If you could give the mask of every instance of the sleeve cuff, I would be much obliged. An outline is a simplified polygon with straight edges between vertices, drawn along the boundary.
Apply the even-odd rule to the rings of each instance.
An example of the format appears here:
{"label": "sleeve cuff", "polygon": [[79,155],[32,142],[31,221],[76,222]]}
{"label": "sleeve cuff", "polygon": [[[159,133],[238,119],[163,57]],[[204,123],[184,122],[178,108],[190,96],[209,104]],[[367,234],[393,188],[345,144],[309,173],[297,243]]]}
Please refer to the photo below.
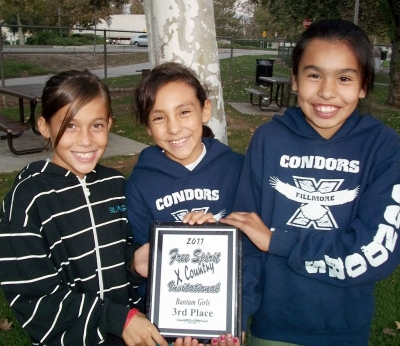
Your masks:
{"label": "sleeve cuff", "polygon": [[122,305],[114,304],[109,302],[107,309],[106,323],[107,329],[107,333],[109,333],[121,337],[124,327],[130,308]]}
{"label": "sleeve cuff", "polygon": [[139,286],[141,284],[145,281],[145,278],[143,277],[134,270],[131,268],[132,260],[133,262],[133,258],[135,251],[141,246],[137,243],[135,243],[128,247],[128,248],[125,253],[126,268],[128,272],[128,277],[131,284],[135,286]]}
{"label": "sleeve cuff", "polygon": [[289,258],[290,254],[291,254],[292,250],[298,242],[299,237],[297,232],[295,232],[284,230],[279,230],[275,229],[273,233],[271,238],[268,252],[273,255]]}

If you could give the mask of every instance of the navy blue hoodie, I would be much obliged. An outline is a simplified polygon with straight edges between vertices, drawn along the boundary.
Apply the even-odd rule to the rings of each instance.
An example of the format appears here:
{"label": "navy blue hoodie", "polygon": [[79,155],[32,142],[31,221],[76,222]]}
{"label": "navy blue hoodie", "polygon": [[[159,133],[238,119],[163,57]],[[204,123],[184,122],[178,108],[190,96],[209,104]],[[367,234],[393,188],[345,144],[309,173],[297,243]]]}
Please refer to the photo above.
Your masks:
{"label": "navy blue hoodie", "polygon": [[223,216],[229,214],[232,210],[244,156],[234,152],[227,146],[212,138],[203,138],[207,153],[198,165],[191,171],[181,164],[168,158],[158,146],[149,147],[142,151],[130,177],[127,182],[126,193],[128,217],[133,233],[135,241],[141,244],[147,243],[149,239],[149,224],[154,221],[181,221],[187,212],[198,210],[212,213],[217,220]]}
{"label": "navy blue hoodie", "polygon": [[270,122],[263,125],[255,132],[247,153],[237,194],[234,210],[257,212],[273,233],[268,252],[259,251],[245,236],[243,248],[243,298],[244,322],[252,314],[251,333],[257,338],[289,342],[304,345],[326,346],[331,345],[367,345],[373,313],[374,301],[373,296],[375,283],[389,275],[400,264],[400,139],[396,132],[371,116],[362,116],[356,110],[331,139],[324,139],[306,122],[303,114],[299,108],[289,108],[283,116],[275,116]]}

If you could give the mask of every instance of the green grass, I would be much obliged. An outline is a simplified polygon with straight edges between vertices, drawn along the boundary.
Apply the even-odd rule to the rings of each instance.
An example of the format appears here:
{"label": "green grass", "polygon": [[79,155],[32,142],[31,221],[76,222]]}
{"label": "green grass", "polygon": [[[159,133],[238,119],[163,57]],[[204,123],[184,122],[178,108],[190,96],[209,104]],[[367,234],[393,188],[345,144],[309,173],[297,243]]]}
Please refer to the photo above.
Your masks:
{"label": "green grass", "polygon": [[13,320],[12,329],[9,331],[4,331],[0,329],[0,346],[26,346],[31,345],[30,339],[26,333],[15,319],[13,314],[7,302],[4,297],[1,288],[0,291],[0,318],[6,318],[9,322]]}
{"label": "green grass", "polygon": [[107,84],[110,89],[117,88],[133,88],[134,85],[140,80],[141,76],[142,75],[134,75],[132,76],[128,76],[118,77],[108,78],[107,80]]}
{"label": "green grass", "polygon": [[[229,74],[230,64],[229,59],[221,60],[221,73],[227,123],[229,144],[234,150],[244,153],[255,129],[261,124],[269,120],[270,115],[244,115],[229,105],[229,102],[248,102],[248,94],[244,91],[244,87],[254,85],[255,75],[255,58],[266,58],[265,54],[258,56],[244,56],[234,58],[232,78]],[[382,329],[387,328],[396,329],[395,320],[400,321],[400,269],[397,269],[391,276],[376,285],[376,312],[371,331],[370,346],[400,346],[400,334],[397,330],[397,338],[383,334]],[[108,84],[111,89],[126,89],[125,93],[119,93],[117,97],[113,97],[113,108],[117,121],[112,130],[120,135],[148,144],[153,144],[143,126],[137,126],[132,119],[130,108],[132,96],[132,88],[141,76],[132,77],[108,78]],[[362,110],[370,112],[400,133],[400,110],[384,105],[388,94],[387,86],[377,85],[369,96],[361,104]],[[28,337],[15,320],[4,298],[0,291],[0,318],[7,318],[14,321],[14,328],[8,332],[0,331],[0,346],[30,345]],[[11,187],[16,173],[6,174],[0,174],[0,201]],[[273,70],[273,76],[289,76],[289,70],[279,62],[275,62]],[[113,165],[117,162],[125,161],[124,156],[103,160],[106,164]],[[18,118],[18,108],[1,110],[8,115]],[[377,82],[388,83],[388,75],[378,75]],[[125,176],[129,174],[131,167],[127,167],[124,171]]]}
{"label": "green grass", "polygon": [[33,76],[44,75],[51,73],[53,71],[48,69],[40,67],[36,64],[27,62],[22,62],[6,59],[4,62],[4,78],[12,78],[19,77],[29,71],[29,74]]}
{"label": "green grass", "polygon": [[375,83],[382,83],[389,84],[389,82],[390,78],[388,73],[380,73],[375,75]]}
{"label": "green grass", "polygon": [[376,309],[376,314],[371,329],[370,346],[391,346],[400,345],[400,334],[397,330],[397,337],[395,338],[386,335],[382,332],[384,328],[396,329],[395,321],[400,321],[400,269],[397,269],[393,274],[386,279],[377,283],[375,295],[376,299],[375,303]]}

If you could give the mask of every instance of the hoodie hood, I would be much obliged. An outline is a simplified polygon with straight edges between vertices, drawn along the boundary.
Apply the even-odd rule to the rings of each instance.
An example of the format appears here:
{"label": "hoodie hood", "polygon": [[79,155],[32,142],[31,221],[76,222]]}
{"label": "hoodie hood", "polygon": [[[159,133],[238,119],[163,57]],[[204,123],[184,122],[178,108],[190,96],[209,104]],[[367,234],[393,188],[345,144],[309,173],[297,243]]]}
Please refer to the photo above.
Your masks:
{"label": "hoodie hood", "polygon": [[[49,160],[39,160],[41,161],[36,161],[29,164],[23,168],[16,178],[16,180],[23,180],[29,177],[34,176],[38,174],[46,174],[49,178],[58,179],[64,180],[65,182],[72,181],[77,181],[78,177],[70,171],[60,166],[53,163]],[[93,181],[95,178],[98,165],[96,165],[95,169],[87,174],[85,177],[87,181]]]}
{"label": "hoodie hood", "polygon": [[137,163],[134,168],[135,171],[142,170],[148,170],[158,172],[171,178],[181,178],[192,174],[196,174],[202,171],[228,153],[233,151],[228,146],[224,145],[217,140],[210,138],[203,138],[202,141],[206,148],[207,152],[205,156],[195,169],[191,171],[181,164],[168,158],[160,147],[154,145],[143,150],[140,155]]}
{"label": "hoodie hood", "polygon": [[200,163],[191,171],[179,163],[172,160],[165,155],[160,148],[155,146],[144,149],[141,153],[137,164],[127,182],[126,191],[128,218],[136,241],[142,244],[149,241],[149,224],[155,220],[168,222],[181,221],[188,212],[195,211],[202,211],[206,213],[212,213],[213,217],[217,220],[231,212],[241,171],[244,156],[234,152],[227,146],[212,138],[204,138],[203,142],[207,151]]}
{"label": "hoodie hood", "polygon": [[277,115],[271,120],[277,122],[285,126],[298,136],[312,140],[329,141],[340,141],[352,136],[357,136],[375,127],[381,122],[370,115],[362,115],[357,108],[351,115],[350,115],[339,129],[331,138],[327,139],[324,138],[313,128],[309,124],[306,120],[305,115],[299,107],[291,107],[286,110],[283,116]]}

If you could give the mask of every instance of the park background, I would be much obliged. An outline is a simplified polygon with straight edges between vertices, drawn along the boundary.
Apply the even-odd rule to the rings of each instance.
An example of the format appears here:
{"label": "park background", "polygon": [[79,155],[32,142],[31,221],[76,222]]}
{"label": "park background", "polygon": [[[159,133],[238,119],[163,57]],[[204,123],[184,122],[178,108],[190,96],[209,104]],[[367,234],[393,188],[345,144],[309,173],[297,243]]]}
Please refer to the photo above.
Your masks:
{"label": "park background", "polygon": [[[143,28],[125,29],[100,27],[101,21],[106,22],[113,15],[143,14],[143,7],[140,1],[59,1],[21,0],[17,1],[0,1],[0,15],[3,27],[9,29],[11,36],[2,32],[1,61],[2,84],[19,83],[23,80],[41,81],[62,70],[73,68],[98,69],[112,92],[113,108],[117,121],[112,130],[116,134],[147,144],[153,144],[143,128],[133,122],[130,110],[133,87],[141,77],[144,70],[149,68],[149,50],[145,47],[136,47],[123,42],[111,42],[112,35],[119,36],[143,33]],[[228,1],[214,1],[215,26],[218,45],[228,143],[234,150],[244,153],[255,129],[261,124],[271,119],[273,113],[256,111],[245,114],[238,111],[232,104],[239,103],[248,103],[249,96],[243,88],[254,86],[258,59],[276,59],[271,70],[273,76],[290,77],[290,62],[287,58],[300,33],[304,28],[304,21],[333,16],[353,20],[354,1],[343,1],[331,14],[323,13],[335,1],[326,1],[320,14],[315,8],[306,16],[302,14],[304,3],[298,4],[288,1],[261,3]],[[391,102],[391,95],[399,84],[396,72],[398,68],[398,30],[389,25],[392,14],[383,17],[375,7],[376,3],[384,8],[383,1],[376,1],[374,6],[368,1],[360,1],[359,24],[368,32],[375,47],[376,57],[379,63],[377,77],[373,93],[359,105],[361,109],[372,113],[400,133],[400,113],[397,96]],[[388,278],[377,284],[376,297],[376,313],[371,333],[370,346],[389,346],[400,345],[400,335],[395,322],[400,320],[400,269]],[[29,345],[30,341],[13,316],[4,297],[0,295],[0,318],[13,322],[10,330],[0,330],[0,346]],[[103,163],[120,170],[128,177],[136,161],[137,155],[104,158]],[[2,97],[0,111],[10,117],[18,118],[18,104],[10,98]],[[0,201],[10,188],[17,172],[0,173]],[[121,75],[113,76],[112,70],[118,68],[126,71]],[[307,2],[309,7],[320,7],[314,2]],[[24,43],[19,39],[20,33],[24,36]]]}

